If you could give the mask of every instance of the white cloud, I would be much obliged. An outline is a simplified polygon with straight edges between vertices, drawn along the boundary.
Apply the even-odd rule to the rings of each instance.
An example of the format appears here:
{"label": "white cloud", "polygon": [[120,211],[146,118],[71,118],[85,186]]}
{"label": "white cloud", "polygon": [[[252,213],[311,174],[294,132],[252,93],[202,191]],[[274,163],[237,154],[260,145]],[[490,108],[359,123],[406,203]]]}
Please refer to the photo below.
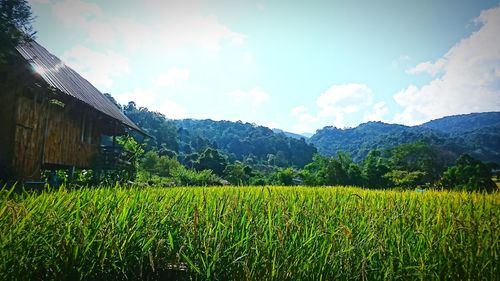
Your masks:
{"label": "white cloud", "polygon": [[102,44],[106,44],[117,43],[119,39],[124,45],[133,50],[146,45],[152,42],[153,34],[149,27],[131,17],[118,17],[104,12],[98,4],[77,0],[67,0],[55,3],[52,7],[52,11],[55,17],[61,21],[67,27],[73,29],[77,28],[83,31],[90,41]]}
{"label": "white cloud", "polygon": [[280,127],[278,123],[274,121],[267,121],[269,122],[264,122],[262,125],[269,128],[274,129],[274,128],[278,128]]}
{"label": "white cloud", "polygon": [[422,87],[411,85],[395,94],[394,99],[404,110],[396,115],[394,121],[412,125],[448,115],[484,111],[500,111],[500,47],[500,10],[500,6],[482,12],[475,21],[482,26],[468,37],[463,39],[450,49],[445,55],[434,62],[424,62],[409,70],[409,74],[425,72],[438,77]]}
{"label": "white cloud", "polygon": [[86,47],[80,45],[76,45],[64,53],[62,57],[63,60],[66,64],[74,69],[98,88],[101,87],[109,90],[113,83],[113,78],[130,72],[128,59],[112,51],[106,51],[102,53],[94,51]]}
{"label": "white cloud", "polygon": [[[77,28],[82,30],[91,41],[103,44],[115,43],[124,45],[132,50],[157,48],[162,51],[166,48],[178,48],[186,46],[196,46],[213,53],[219,51],[224,43],[241,44],[245,41],[246,36],[232,30],[220,22],[215,15],[207,15],[202,13],[198,2],[192,1],[173,2],[169,1],[143,1],[142,5],[130,5],[134,11],[135,17],[127,17],[104,11],[97,4],[79,0],[64,0],[53,5],[52,9],[54,16],[69,28]],[[119,1],[116,5],[122,5]]]}
{"label": "white cloud", "polygon": [[425,62],[421,63],[414,67],[407,70],[406,72],[410,74],[428,73],[429,74],[433,76],[435,76],[442,73],[446,64],[446,59],[440,58],[442,59],[440,59],[434,63],[430,62]]}
{"label": "white cloud", "polygon": [[187,117],[186,111],[184,107],[177,103],[169,99],[165,99],[158,108],[158,111],[162,113],[167,117],[173,119],[182,119]]}
{"label": "white cloud", "polygon": [[319,109],[318,117],[329,118],[333,117],[333,125],[340,128],[345,126],[345,115],[354,113],[372,104],[373,97],[372,90],[365,84],[352,84],[333,85],[324,93],[317,98],[316,103]]}
{"label": "white cloud", "polygon": [[394,68],[398,68],[402,65],[404,65],[408,63],[411,59],[411,57],[405,54],[402,54],[397,58],[392,61],[392,63],[391,63]]}
{"label": "white cloud", "polygon": [[180,83],[184,82],[188,80],[190,74],[189,69],[185,68],[172,67],[164,73],[160,74],[153,78],[153,83],[160,86],[174,86]]}
{"label": "white cloud", "polygon": [[103,13],[101,9],[98,5],[94,3],[90,3],[78,0],[66,0],[64,1],[55,3],[52,7],[53,14],[65,25],[69,27],[73,27],[75,26],[82,27],[86,27],[90,21],[103,17]]}
{"label": "white cloud", "polygon": [[308,107],[304,105],[301,105],[293,108],[292,109],[290,113],[293,116],[297,116],[303,113],[308,112]]}
{"label": "white cloud", "polygon": [[319,96],[316,101],[317,105],[320,109],[319,116],[328,117],[338,115],[339,112],[348,113],[352,113],[358,111],[361,106],[371,105],[373,97],[371,89],[365,84],[343,84],[341,85],[333,85],[324,93]]}
{"label": "white cloud", "polygon": [[269,95],[265,92],[260,89],[256,88],[255,88],[250,91],[249,96],[251,97],[252,105],[255,107],[257,107],[269,100]]}
{"label": "white cloud", "polygon": [[269,100],[269,95],[264,91],[258,88],[252,88],[252,89],[248,91],[236,90],[228,93],[227,96],[231,98],[235,102],[241,104],[251,104],[253,111],[257,109],[263,104]]}
{"label": "white cloud", "polygon": [[303,122],[293,125],[290,131],[294,133],[300,134],[305,133],[312,133],[315,131],[315,127],[313,125],[306,123],[301,123]]}
{"label": "white cloud", "polygon": [[[115,17],[111,15],[107,15],[109,18],[109,20],[104,20],[99,23],[102,26],[107,26],[113,30],[116,34],[117,39],[125,45],[128,49],[134,50],[150,48],[156,44],[156,36],[154,29],[149,26],[143,22],[139,22],[137,19],[129,17],[126,18],[122,17]],[[90,34],[91,36],[95,29],[90,29]]]}
{"label": "white cloud", "polygon": [[387,107],[385,102],[381,101],[374,104],[372,108],[371,112],[365,112],[364,117],[364,121],[381,121],[386,122],[388,121],[384,118],[389,112],[389,108]]}
{"label": "white cloud", "polygon": [[163,114],[168,118],[175,119],[181,119],[187,117],[186,110],[183,106],[172,100],[161,93],[146,89],[137,88],[129,92],[121,93],[114,95],[117,101],[122,104],[128,104],[129,101],[135,101],[138,107],[147,107],[149,110],[161,112]]}
{"label": "white cloud", "polygon": [[149,20],[148,24],[154,32],[154,42],[165,47],[177,48],[187,45],[193,45],[202,48],[211,52],[216,52],[220,50],[223,44],[229,43],[238,45],[245,41],[246,36],[232,30],[227,26],[220,22],[218,18],[212,14],[205,13],[202,8],[204,2],[195,0],[179,1],[146,0],[144,5],[139,6]]}
{"label": "white cloud", "polygon": [[333,85],[316,99],[317,113],[311,113],[308,107],[302,105],[292,108],[290,112],[290,116],[294,117],[297,121],[295,125],[291,127],[291,131],[296,133],[313,132],[315,128],[327,125],[332,125],[339,128],[343,128],[350,122],[346,122],[346,116],[362,111],[367,111],[373,102],[373,95],[372,91],[366,84],[347,84]]}
{"label": "white cloud", "polygon": [[291,109],[290,114],[293,117],[297,119],[297,123],[292,126],[291,131],[295,133],[299,133],[312,132],[317,125],[320,120],[316,115],[310,113],[310,111],[308,107],[304,105],[300,105]]}

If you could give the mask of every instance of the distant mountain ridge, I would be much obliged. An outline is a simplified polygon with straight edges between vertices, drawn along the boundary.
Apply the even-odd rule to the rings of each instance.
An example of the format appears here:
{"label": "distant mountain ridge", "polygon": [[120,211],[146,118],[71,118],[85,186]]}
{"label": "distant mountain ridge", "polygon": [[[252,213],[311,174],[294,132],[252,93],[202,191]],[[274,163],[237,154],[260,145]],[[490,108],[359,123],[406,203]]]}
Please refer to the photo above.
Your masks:
{"label": "distant mountain ridge", "polygon": [[[210,145],[215,148],[219,149],[225,153],[233,160],[247,161],[249,160],[254,163],[272,163],[278,166],[291,166],[302,167],[311,161],[313,156],[317,151],[313,145],[306,143],[305,138],[297,135],[291,136],[287,133],[283,131],[275,131],[263,126],[248,123],[227,121],[216,121],[208,119],[204,120],[182,119],[183,120],[171,120],[178,128],[178,137],[180,145],[180,152],[185,153],[191,153],[195,144],[200,141]],[[188,152],[183,149],[188,143],[191,147]]]}
{"label": "distant mountain ridge", "polygon": [[417,127],[421,127],[435,130],[447,133],[456,133],[463,132],[480,129],[500,124],[500,112],[485,112],[483,113],[474,113],[450,116],[437,119],[424,123]]}
{"label": "distant mountain ridge", "polygon": [[179,120],[170,120],[160,113],[150,111],[146,108],[137,108],[134,102],[122,106],[115,102],[129,118],[154,137],[147,143],[162,153],[176,154],[184,162],[188,163],[190,157],[208,146],[222,150],[230,159],[258,163],[271,163],[284,167],[289,165],[301,167],[310,162],[313,154],[317,152],[325,156],[333,156],[339,151],[347,151],[355,161],[362,161],[372,149],[385,150],[402,144],[423,141],[438,148],[450,158],[457,158],[460,154],[467,153],[483,161],[500,163],[500,112],[476,113],[444,117],[416,126],[409,126],[379,122],[367,122],[353,128],[341,129],[329,126],[318,130],[309,138],[302,135],[241,122],[185,119]]}
{"label": "distant mountain ridge", "polygon": [[316,146],[320,154],[328,156],[334,155],[340,150],[349,152],[355,160],[361,161],[371,149],[387,149],[401,144],[422,141],[441,148],[456,157],[463,153],[468,153],[484,161],[500,163],[500,112],[485,112],[451,116],[436,119],[417,126],[407,126],[396,124],[389,124],[381,122],[370,122],[361,124],[355,128],[341,129],[333,127],[325,127],[319,130],[307,141]]}
{"label": "distant mountain ridge", "polygon": [[146,140],[146,148],[155,150],[160,155],[165,155],[177,158],[180,162],[188,167],[192,167],[193,163],[202,152],[208,148],[216,149],[223,153],[229,162],[242,161],[251,165],[269,165],[283,167],[291,166],[300,168],[312,161],[313,155],[317,153],[317,149],[313,145],[306,143],[304,138],[291,138],[282,133],[276,133],[266,127],[254,124],[241,122],[188,119],[174,120],[167,119],[164,115],[158,112],[151,111],[144,107],[137,107],[134,102],[130,102],[126,105],[122,106],[114,101],[117,106],[123,110],[126,116],[152,137]]}
{"label": "distant mountain ridge", "polygon": [[301,138],[307,139],[313,135],[313,134],[308,135],[304,134],[298,134],[290,132],[285,131],[277,128],[273,128],[272,131],[279,134],[280,133],[284,134],[285,136],[290,137],[296,139],[303,139]]}

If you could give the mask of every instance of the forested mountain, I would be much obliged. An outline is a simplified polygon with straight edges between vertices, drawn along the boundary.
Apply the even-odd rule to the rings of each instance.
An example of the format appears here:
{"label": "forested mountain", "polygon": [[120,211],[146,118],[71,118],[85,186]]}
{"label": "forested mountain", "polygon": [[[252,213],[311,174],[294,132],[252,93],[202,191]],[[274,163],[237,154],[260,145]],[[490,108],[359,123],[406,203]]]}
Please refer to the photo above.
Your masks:
{"label": "forested mountain", "polygon": [[237,160],[250,164],[268,164],[274,166],[286,167],[291,166],[302,167],[311,161],[313,156],[317,151],[313,145],[306,143],[304,139],[291,138],[282,133],[276,133],[269,128],[248,123],[238,122],[188,119],[180,120],[169,120],[161,113],[150,111],[146,108],[139,108],[131,101],[128,105],[122,107],[126,115],[140,127],[155,138],[148,140],[149,147],[154,149],[161,155],[174,155],[184,164],[188,166],[196,159],[203,150],[210,147],[221,151],[227,157],[230,162]]}
{"label": "forested mountain", "polygon": [[429,130],[379,122],[369,122],[360,125],[354,128],[340,129],[333,127],[326,127],[317,131],[308,141],[317,147],[320,154],[327,156],[333,156],[339,151],[345,151],[351,154],[355,161],[360,161],[365,158],[369,151],[374,149],[378,149],[382,150],[394,147],[400,144],[415,142],[421,140],[433,144],[445,141],[438,136],[435,131]]}
{"label": "forested mountain", "polygon": [[469,131],[476,130],[493,126],[500,124],[500,112],[486,112],[482,113],[474,113],[461,115],[457,115],[445,117],[430,121],[423,124],[418,127],[421,127],[431,129],[447,133],[453,133],[458,134]]}
{"label": "forested mountain", "polygon": [[304,138],[299,139],[290,137],[282,133],[277,133],[267,127],[259,126],[249,123],[225,121],[183,119],[171,121],[178,127],[178,134],[181,145],[180,152],[186,154],[201,147],[196,143],[198,139],[207,140],[214,147],[219,149],[226,154],[233,160],[243,160],[250,161],[254,163],[271,163],[277,166],[294,166],[301,167],[310,162],[312,159],[313,154],[317,152],[315,147],[305,142]]}
{"label": "forested mountain", "polygon": [[412,127],[394,124],[388,124],[380,122],[370,122],[362,124],[354,128],[340,129],[333,127],[326,127],[317,131],[308,141],[317,147],[320,154],[330,156],[334,155],[340,150],[349,152],[356,161],[363,160],[371,149],[386,149],[402,144],[423,141],[436,147],[455,158],[464,153],[468,153],[484,161],[500,163],[500,113],[495,111],[490,113],[479,113],[446,117],[428,122],[421,125]]}
{"label": "forested mountain", "polygon": [[378,122],[367,122],[354,128],[340,129],[333,127],[325,127],[319,130],[309,139],[297,134],[290,134],[279,129],[271,129],[253,124],[238,122],[188,119],[180,120],[169,120],[160,113],[150,111],[146,108],[137,108],[134,102],[122,107],[129,118],[155,138],[147,141],[159,154],[176,155],[182,163],[187,164],[195,158],[206,147],[216,148],[225,154],[229,161],[244,161],[249,164],[265,164],[284,167],[291,166],[302,167],[311,161],[313,154],[317,152],[325,156],[335,156],[339,150],[348,152],[354,161],[362,161],[373,149],[384,150],[403,144],[422,141],[431,145],[438,149],[452,161],[462,154],[467,153],[483,161],[500,163],[500,112],[475,113],[471,114],[451,116],[433,120],[418,126],[408,126]]}
{"label": "forested mountain", "polygon": [[[342,129],[326,127],[318,131],[309,139],[296,135],[289,135],[284,131],[242,122],[185,119],[181,120],[168,120],[163,114],[151,111],[132,102],[122,107],[108,95],[125,114],[153,138],[146,139],[146,154],[141,161],[142,179],[162,181],[164,185],[193,185],[218,184],[222,179],[234,184],[262,184],[350,185],[385,188],[394,186],[411,187],[448,182],[452,185],[460,181],[456,174],[483,167],[486,174],[484,178],[490,180],[490,170],[495,165],[486,164],[476,165],[475,159],[500,164],[500,113],[485,113],[446,117],[417,126],[408,126],[378,122],[367,122],[354,128]],[[444,172],[448,181],[440,182]]]}

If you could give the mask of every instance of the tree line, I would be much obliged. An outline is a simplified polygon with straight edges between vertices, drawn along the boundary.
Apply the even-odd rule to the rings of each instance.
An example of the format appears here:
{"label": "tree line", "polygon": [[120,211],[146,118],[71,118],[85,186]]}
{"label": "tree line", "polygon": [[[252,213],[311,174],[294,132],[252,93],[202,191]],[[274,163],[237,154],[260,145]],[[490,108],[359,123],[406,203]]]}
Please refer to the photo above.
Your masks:
{"label": "tree line", "polygon": [[396,145],[391,148],[373,149],[368,151],[363,159],[353,159],[348,152],[338,150],[334,156],[323,156],[318,154],[314,146],[306,143],[304,139],[294,139],[261,126],[239,122],[204,120],[168,120],[163,114],[139,107],[132,101],[123,107],[108,95],[125,114],[153,137],[144,144],[145,154],[137,163],[139,182],[165,186],[190,185],[218,185],[222,184],[243,185],[306,185],[315,186],[338,185],[350,185],[371,188],[439,188],[469,190],[495,190],[496,186],[492,179],[492,171],[499,168],[496,164],[486,164],[467,154],[457,157],[441,145],[430,142],[425,138],[411,143]]}
{"label": "tree line", "polygon": [[[152,185],[219,185],[223,184],[242,185],[286,185],[329,186],[335,185],[385,189],[386,188],[436,188],[471,191],[491,191],[496,190],[496,186],[492,179],[492,169],[498,167],[486,164],[466,154],[458,158],[454,165],[447,167],[441,160],[433,147],[423,142],[418,142],[399,146],[385,151],[372,150],[362,162],[358,163],[354,162],[347,152],[338,152],[336,156],[329,157],[316,154],[311,162],[300,169],[291,167],[283,168],[269,165],[267,170],[240,161],[228,162],[226,157],[215,149],[208,148],[200,154],[191,170],[187,169],[173,157],[165,156],[160,156],[153,150],[146,153],[139,164],[139,181],[146,182]],[[190,170],[192,180],[185,174]]]}

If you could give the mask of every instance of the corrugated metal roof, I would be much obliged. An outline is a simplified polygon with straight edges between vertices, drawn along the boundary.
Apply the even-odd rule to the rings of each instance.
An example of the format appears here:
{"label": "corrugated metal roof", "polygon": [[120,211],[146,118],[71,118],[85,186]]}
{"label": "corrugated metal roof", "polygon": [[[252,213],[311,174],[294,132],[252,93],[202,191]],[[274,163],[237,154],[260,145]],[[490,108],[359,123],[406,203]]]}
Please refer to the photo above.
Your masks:
{"label": "corrugated metal roof", "polygon": [[58,89],[62,92],[79,100],[85,103],[99,111],[119,121],[125,125],[140,132],[143,132],[107,98],[88,81],[71,68],[66,65],[57,57],[49,52],[43,47],[33,40],[32,42],[17,47],[18,52],[28,61],[35,70],[49,85]]}

